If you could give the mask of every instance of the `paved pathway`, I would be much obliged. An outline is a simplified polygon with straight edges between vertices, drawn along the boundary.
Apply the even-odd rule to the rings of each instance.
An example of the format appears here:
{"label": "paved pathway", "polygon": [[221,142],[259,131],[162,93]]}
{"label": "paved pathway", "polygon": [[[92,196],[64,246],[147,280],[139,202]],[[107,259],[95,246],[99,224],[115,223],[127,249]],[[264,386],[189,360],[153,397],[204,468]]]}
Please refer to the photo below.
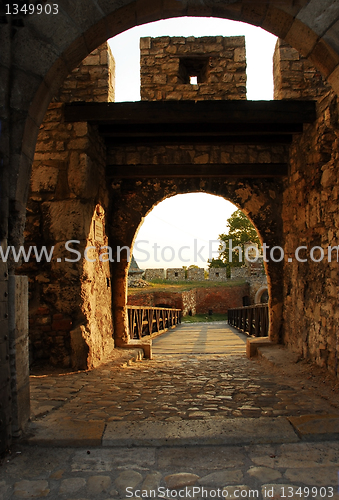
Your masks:
{"label": "paved pathway", "polygon": [[153,340],[153,353],[155,356],[169,354],[227,354],[231,355],[238,354],[245,354],[246,346],[246,336],[237,332],[225,322],[218,322],[214,323],[181,324],[176,328]]}
{"label": "paved pathway", "polygon": [[[142,361],[123,368],[117,363],[108,363],[93,371],[31,378],[31,388],[33,417],[39,419],[43,418],[45,422],[70,418],[86,421],[95,420],[106,422],[117,421],[140,421],[144,420],[173,421],[208,418],[297,416],[306,414],[339,413],[339,400],[332,400],[332,393],[324,396],[323,385],[319,380],[315,386],[312,376],[308,373],[306,377],[297,372],[290,378],[284,369],[275,370],[264,364],[245,358],[243,341],[238,334],[231,334],[229,326],[224,328],[226,343],[222,342],[223,330],[222,325],[205,325],[195,327],[182,325],[155,340],[154,359]],[[192,337],[192,342],[188,350],[205,351],[216,350],[219,354],[177,354],[178,348],[170,350],[170,343],[178,344],[188,337]],[[220,342],[210,340],[214,331]],[[221,349],[233,355],[220,354]],[[203,342],[202,337],[209,341]]]}
{"label": "paved pathway", "polygon": [[[226,344],[227,355],[220,352],[225,346],[220,325],[199,326],[183,326],[156,340],[155,359],[128,364],[129,351],[116,350],[109,363],[93,371],[59,375],[31,377],[33,420],[29,431],[33,437],[36,429],[44,429],[52,438],[52,447],[28,446],[18,442],[3,460],[0,470],[0,500],[16,500],[22,498],[46,498],[50,500],[107,500],[147,498],[183,499],[221,498],[296,499],[313,498],[338,499],[339,441],[325,441],[321,433],[323,425],[320,417],[317,423],[318,434],[311,435],[310,439],[319,438],[324,442],[304,442],[299,439],[307,439],[308,419],[304,421],[306,433],[298,435],[287,418],[293,423],[302,415],[339,414],[338,391],[324,373],[303,362],[295,364],[284,351],[277,353],[283,360],[279,367],[273,367],[263,360],[247,360],[240,336],[233,337],[231,350]],[[222,439],[213,446],[184,441],[175,447],[170,438],[166,445],[128,447],[132,442],[123,432],[134,427],[146,441],[151,429],[166,429],[179,435],[181,429],[198,430],[203,437],[218,428]],[[175,338],[182,339],[191,328],[191,354],[169,352],[168,341]],[[54,440],[67,428],[75,444],[74,436],[83,434],[77,447],[56,448]],[[125,438],[125,446],[112,446],[112,435]],[[230,438],[233,426],[239,439],[236,446]],[[337,420],[331,419],[326,422],[336,432]],[[209,339],[212,329],[220,341]],[[224,336],[231,338],[226,328]]]}

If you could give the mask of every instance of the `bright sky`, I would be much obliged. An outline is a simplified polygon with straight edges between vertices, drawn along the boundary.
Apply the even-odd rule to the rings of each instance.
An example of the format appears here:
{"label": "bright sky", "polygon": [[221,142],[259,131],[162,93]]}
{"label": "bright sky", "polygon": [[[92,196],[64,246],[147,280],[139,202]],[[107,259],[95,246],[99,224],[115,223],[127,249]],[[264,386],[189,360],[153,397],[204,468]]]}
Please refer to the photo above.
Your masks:
{"label": "bright sky", "polygon": [[[217,240],[219,234],[226,231],[226,219],[238,208],[223,198],[202,193],[193,193],[185,195],[178,195],[165,200],[156,206],[146,218],[138,233],[134,250],[134,255],[141,269],[162,267],[163,268],[188,266],[192,264],[207,268],[207,261],[210,256],[209,246],[216,253],[211,256],[216,258],[218,244],[212,240]],[[116,101],[140,101],[140,66],[139,43],[140,37],[175,36],[228,36],[245,35],[247,59],[247,99],[252,100],[273,100],[273,89],[272,60],[277,37],[259,28],[239,22],[213,18],[175,18],[147,24],[133,28],[109,40],[110,45],[116,64]],[[154,245],[159,246],[155,250]]]}

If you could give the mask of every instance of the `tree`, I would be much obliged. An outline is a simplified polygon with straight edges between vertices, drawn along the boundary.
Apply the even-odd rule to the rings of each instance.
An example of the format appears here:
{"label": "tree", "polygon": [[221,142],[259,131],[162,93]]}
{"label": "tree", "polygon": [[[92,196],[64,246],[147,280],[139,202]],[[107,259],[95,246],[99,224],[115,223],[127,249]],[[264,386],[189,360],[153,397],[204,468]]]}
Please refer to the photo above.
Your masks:
{"label": "tree", "polygon": [[[223,233],[219,235],[220,244],[219,249],[219,259],[212,259],[209,263],[209,267],[226,267],[228,276],[230,275],[230,267],[241,267],[244,263],[244,244],[250,242],[257,245],[260,249],[260,241],[255,228],[251,222],[241,210],[236,210],[226,222],[228,230],[227,234]],[[230,240],[232,241],[231,245],[233,250],[236,246],[242,248],[242,261],[239,260],[239,250],[232,251],[232,259],[230,259]]]}

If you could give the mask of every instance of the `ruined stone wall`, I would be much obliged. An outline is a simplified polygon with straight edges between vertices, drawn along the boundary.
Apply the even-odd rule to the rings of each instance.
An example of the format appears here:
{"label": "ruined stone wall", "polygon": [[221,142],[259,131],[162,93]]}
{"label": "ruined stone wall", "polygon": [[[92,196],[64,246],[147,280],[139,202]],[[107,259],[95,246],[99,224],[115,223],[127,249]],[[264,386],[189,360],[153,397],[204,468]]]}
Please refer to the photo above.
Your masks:
{"label": "ruined stone wall", "polygon": [[276,45],[273,61],[274,83],[274,99],[280,100],[285,99],[303,100],[304,99],[317,99],[327,93],[331,88],[326,82],[319,71],[313,67],[309,60],[301,55],[298,51],[293,48],[284,41],[279,38]]}
{"label": "ruined stone wall", "polygon": [[[88,56],[69,76],[49,107],[39,132],[32,170],[25,233],[25,247],[35,245],[40,251],[45,245],[48,252],[53,248],[53,255],[48,263],[45,257],[39,262],[35,258],[23,264],[18,272],[28,275],[30,299],[29,308],[31,362],[44,361],[55,365],[77,369],[97,366],[114,346],[111,307],[110,271],[108,262],[103,262],[99,259],[100,247],[108,244],[105,228],[106,211],[108,206],[105,175],[106,155],[105,147],[95,128],[84,122],[65,124],[63,114],[64,102],[83,100],[100,102],[113,99],[114,61],[106,43]],[[84,258],[85,249],[88,245],[93,247],[87,255],[89,259]],[[71,244],[66,242],[76,240]]]}
{"label": "ruined stone wall", "polygon": [[241,279],[248,278],[250,275],[250,269],[246,266],[244,267],[231,267],[231,279]]}
{"label": "ruined stone wall", "polygon": [[182,316],[186,316],[188,315],[193,316],[197,314],[196,295],[196,291],[197,290],[193,289],[192,290],[184,291],[182,293]]}
{"label": "ruined stone wall", "polygon": [[185,270],[182,268],[170,268],[166,270],[166,279],[172,281],[184,281],[185,279]]}
{"label": "ruined stone wall", "polygon": [[145,272],[145,280],[147,281],[151,281],[157,279],[165,279],[165,269],[161,268],[162,269],[146,269]]}
{"label": "ruined stone wall", "polygon": [[227,281],[227,269],[225,268],[210,268],[209,271],[208,279],[211,281]]}
{"label": "ruined stone wall", "polygon": [[138,306],[153,307],[160,307],[160,306],[179,309],[184,310],[183,297],[183,292],[153,291],[145,291],[133,290],[133,293],[129,293],[128,298],[128,305]]}
{"label": "ruined stone wall", "polygon": [[187,271],[187,281],[205,281],[204,270],[203,268],[188,268]]}
{"label": "ruined stone wall", "polygon": [[[196,100],[217,99],[246,99],[246,60],[245,37],[221,37],[223,36],[197,38],[193,37],[168,37],[150,38],[140,38],[140,48],[141,100],[183,100],[192,99]],[[190,83],[190,77],[197,76],[197,84]]]}
{"label": "ruined stone wall", "polygon": [[54,102],[73,102],[77,101],[96,102],[114,102],[115,92],[115,61],[107,41],[96,49],[80,63],[81,64],[70,73],[53,99]]}

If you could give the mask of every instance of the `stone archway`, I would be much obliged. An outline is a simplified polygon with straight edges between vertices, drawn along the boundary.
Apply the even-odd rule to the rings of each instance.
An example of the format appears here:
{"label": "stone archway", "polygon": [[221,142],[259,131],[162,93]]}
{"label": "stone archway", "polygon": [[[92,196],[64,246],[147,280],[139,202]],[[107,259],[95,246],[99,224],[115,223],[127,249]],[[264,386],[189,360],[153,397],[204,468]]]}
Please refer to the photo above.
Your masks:
{"label": "stone archway", "polygon": [[254,302],[255,304],[259,304],[262,303],[262,298],[264,294],[268,294],[267,295],[269,298],[268,288],[266,285],[261,287],[257,290],[257,291],[255,295]]}
{"label": "stone archway", "polygon": [[[47,24],[41,25],[39,16],[24,19],[25,27],[18,29],[14,37],[11,36],[11,26],[3,29],[6,57],[9,62],[13,54],[13,68],[11,72],[4,70],[7,81],[4,118],[5,128],[4,138],[5,162],[15,174],[12,178],[11,194],[12,206],[11,241],[15,244],[21,241],[30,167],[33,158],[38,129],[51,99],[71,70],[93,50],[110,37],[136,25],[171,17],[188,16],[210,16],[238,20],[261,27],[283,39],[311,60],[314,65],[322,72],[335,91],[339,91],[339,56],[336,45],[335,32],[337,25],[332,22],[338,14],[338,8],[333,4],[333,9],[329,8],[327,12],[313,2],[301,0],[296,4],[287,0],[278,2],[272,0],[264,4],[259,1],[249,3],[245,0],[223,4],[211,1],[204,5],[192,3],[186,4],[178,2],[126,2],[115,10],[112,3],[100,0],[100,7],[89,1],[81,7],[81,12],[75,7],[62,2],[63,10],[56,16],[49,17]],[[17,113],[18,118],[15,122],[15,131],[9,131],[8,115]],[[5,136],[15,138],[15,145],[22,145],[14,151],[10,151],[12,141],[7,140]],[[73,18],[74,24],[70,30],[69,18]]]}
{"label": "stone archway", "polygon": [[[197,179],[178,179],[174,180],[148,180],[140,181],[122,180],[113,184],[111,197],[113,201],[110,212],[108,233],[111,246],[115,248],[127,246],[132,249],[138,229],[143,219],[152,209],[156,205],[170,196],[195,192],[201,192],[224,197],[242,210],[253,222],[262,241],[273,246],[282,241],[282,222],[280,216],[280,206],[282,184],[274,180],[270,181],[254,180],[229,180],[222,182],[218,179],[203,180]],[[113,306],[116,345],[122,345],[129,341],[128,334],[126,310],[127,296],[126,282],[128,270],[128,261],[121,258],[121,262],[112,264],[112,291],[115,298]],[[281,341],[281,312],[283,301],[282,289],[280,285],[284,267],[272,261],[265,264],[271,298],[270,305],[270,334],[273,341]]]}

